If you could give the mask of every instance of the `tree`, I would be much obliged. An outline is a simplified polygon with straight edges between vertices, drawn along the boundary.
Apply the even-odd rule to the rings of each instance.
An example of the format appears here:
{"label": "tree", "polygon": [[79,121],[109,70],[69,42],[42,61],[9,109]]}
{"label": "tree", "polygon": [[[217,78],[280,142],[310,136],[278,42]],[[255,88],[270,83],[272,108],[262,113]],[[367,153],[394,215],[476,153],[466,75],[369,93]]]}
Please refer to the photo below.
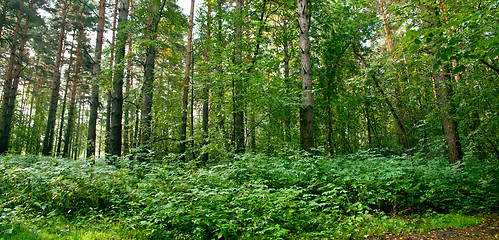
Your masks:
{"label": "tree", "polygon": [[95,155],[96,138],[97,120],[98,116],[99,98],[99,87],[98,82],[99,75],[101,71],[101,61],[103,41],[104,31],[105,16],[106,0],[100,0],[99,5],[99,11],[96,42],[95,51],[94,62],[92,74],[92,85],[90,105],[90,111],[88,127],[87,140],[87,151],[86,156],[89,158]]}
{"label": "tree", "polygon": [[[153,92],[155,73],[155,64],[157,51],[156,42],[158,32],[158,28],[167,0],[163,0],[160,2],[149,2],[148,5],[150,12],[149,18],[146,24],[146,31],[145,33],[147,41],[146,59],[144,67],[144,80],[142,88],[143,97],[142,102],[142,117],[141,121],[142,127],[142,131],[140,141],[142,146],[150,147],[150,140],[152,133],[151,124],[152,118]],[[158,8],[159,3],[162,5]]]}
{"label": "tree", "polygon": [[182,119],[180,136],[181,144],[180,153],[184,154],[186,150],[186,143],[187,121],[188,100],[189,88],[189,78],[191,63],[192,42],[193,26],[194,14],[194,10],[195,0],[191,0],[191,7],[189,21],[189,29],[187,46],[186,59],[185,72],[183,92],[182,105]]}
{"label": "tree", "polygon": [[50,105],[48,113],[47,123],[45,131],[42,154],[45,155],[50,155],[53,147],[55,124],[55,120],[56,115],[59,96],[60,83],[61,69],[60,70],[63,54],[63,44],[65,36],[66,20],[67,11],[68,5],[67,0],[62,0],[62,5],[61,22],[59,36],[57,43],[58,43],[55,65],[51,90]]}
{"label": "tree", "polygon": [[[9,140],[10,136],[10,128],[13,109],[10,109],[10,100],[13,90],[14,92],[13,82],[12,84],[14,69],[14,65],[16,57],[17,48],[17,44],[22,17],[22,7],[20,7],[18,11],[16,24],[15,24],[12,43],[10,51],[10,55],[5,78],[4,85],[4,92],[2,100],[2,116],[0,128],[0,154],[8,151]],[[21,2],[24,4],[24,1]]]}
{"label": "tree", "polygon": [[123,61],[125,54],[126,41],[128,37],[126,25],[128,18],[129,2],[126,0],[119,0],[119,14],[115,55],[115,67],[113,79],[113,85],[111,115],[110,137],[109,144],[109,150],[111,155],[117,156],[121,156],[122,138],[122,126],[123,104],[123,89],[124,67]]}
{"label": "tree", "polygon": [[78,83],[79,74],[80,70],[81,58],[82,45],[83,45],[82,41],[82,37],[84,32],[83,28],[82,23],[77,23],[78,34],[78,38],[77,42],[78,45],[76,49],[76,57],[73,77],[72,78],[72,84],[70,102],[70,106],[68,112],[67,128],[64,138],[64,147],[62,155],[64,157],[69,157],[69,148],[71,144],[71,138],[73,133],[74,125],[75,112],[76,98]]}
{"label": "tree", "polygon": [[301,147],[309,152],[315,146],[314,141],[314,113],[313,109],[314,101],[314,96],[312,82],[310,51],[310,46],[309,31],[310,27],[309,22],[309,13],[307,9],[307,0],[298,0],[299,29],[300,33],[299,37],[300,41],[301,66],[302,84],[303,95],[302,104],[300,108],[300,139]]}

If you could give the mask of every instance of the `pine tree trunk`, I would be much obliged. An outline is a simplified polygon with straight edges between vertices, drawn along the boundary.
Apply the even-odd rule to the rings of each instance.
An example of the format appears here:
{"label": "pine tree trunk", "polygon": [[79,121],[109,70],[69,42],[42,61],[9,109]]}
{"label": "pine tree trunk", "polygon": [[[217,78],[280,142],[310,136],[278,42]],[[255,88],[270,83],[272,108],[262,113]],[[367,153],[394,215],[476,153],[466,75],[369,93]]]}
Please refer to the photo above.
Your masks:
{"label": "pine tree trunk", "polygon": [[62,102],[62,107],[60,115],[59,126],[58,141],[57,139],[56,155],[61,155],[61,149],[63,141],[64,122],[65,118],[66,108],[67,104],[68,92],[71,80],[71,66],[73,63],[74,57],[73,53],[74,51],[74,47],[76,40],[76,30],[74,30],[73,33],[71,47],[70,51],[69,64],[66,74],[66,83],[64,92],[64,96]]}
{"label": "pine tree trunk", "polygon": [[307,5],[307,0],[298,0],[299,27],[300,35],[299,39],[300,41],[301,63],[302,86],[303,92],[303,98],[300,110],[300,142],[303,149],[310,152],[315,145],[314,142],[314,113],[313,108],[314,102],[314,98],[312,82],[310,50],[309,29],[309,25]]}
{"label": "pine tree trunk", "polygon": [[[110,141],[111,123],[112,101],[112,92],[110,89],[107,93],[106,115],[105,130],[105,139],[104,150],[106,154],[110,154]],[[110,68],[113,69],[115,58],[116,36],[118,12],[119,0],[115,0],[114,8],[112,32],[111,51]],[[111,77],[114,77],[114,73],[113,71],[113,76]]]}
{"label": "pine tree trunk", "polygon": [[187,122],[188,101],[189,89],[189,82],[190,78],[189,78],[191,63],[192,39],[193,26],[194,12],[194,8],[195,0],[191,0],[191,7],[189,21],[189,30],[187,46],[186,61],[184,81],[183,95],[182,102],[182,119],[180,133],[180,153],[185,153],[186,149],[186,144]]}
{"label": "pine tree trunk", "polygon": [[115,70],[113,80],[112,106],[111,111],[111,116],[110,137],[109,146],[110,154],[114,156],[121,156],[122,144],[122,127],[123,105],[123,87],[124,69],[124,65],[122,64],[125,54],[126,41],[128,37],[125,25],[127,21],[128,15],[129,4],[128,0],[120,0],[119,8],[120,6],[118,24],[116,48]]}
{"label": "pine tree trunk", "polygon": [[63,45],[65,34],[66,21],[67,7],[67,0],[63,0],[63,8],[61,16],[61,24],[59,36],[58,41],[58,45],[55,64],[54,69],[54,74],[53,78],[51,95],[46,128],[44,137],[42,154],[47,156],[50,155],[53,147],[54,135],[55,124],[56,118],[57,108],[59,97],[60,84],[61,68],[60,70],[63,54]]}
{"label": "pine tree trunk", "polygon": [[67,126],[65,135],[64,140],[64,147],[62,157],[66,158],[69,156],[69,152],[71,144],[71,140],[73,133],[74,124],[76,99],[77,87],[78,86],[77,82],[79,77],[80,65],[81,48],[82,42],[82,36],[83,32],[82,26],[79,26],[78,33],[78,45],[76,51],[75,70],[74,74],[72,78],[72,85],[70,101],[70,106],[68,111],[68,115]]}
{"label": "pine tree trunk", "polygon": [[97,32],[95,52],[94,62],[92,74],[92,83],[90,105],[90,111],[88,127],[87,138],[87,150],[86,154],[87,158],[89,158],[95,155],[96,137],[96,131],[98,114],[99,100],[99,82],[98,80],[101,69],[101,61],[104,29],[106,0],[100,0],[99,15],[97,28]]}
{"label": "pine tree trunk", "polygon": [[[14,111],[9,109],[10,102],[10,98],[12,94],[13,90],[13,85],[14,65],[16,57],[17,45],[22,16],[22,10],[21,7],[18,11],[17,20],[14,29],[9,61],[7,67],[3,88],[4,92],[2,100],[2,116],[0,128],[0,154],[8,151],[8,148],[10,136],[11,121],[13,112]],[[24,0],[22,2],[24,5]]]}

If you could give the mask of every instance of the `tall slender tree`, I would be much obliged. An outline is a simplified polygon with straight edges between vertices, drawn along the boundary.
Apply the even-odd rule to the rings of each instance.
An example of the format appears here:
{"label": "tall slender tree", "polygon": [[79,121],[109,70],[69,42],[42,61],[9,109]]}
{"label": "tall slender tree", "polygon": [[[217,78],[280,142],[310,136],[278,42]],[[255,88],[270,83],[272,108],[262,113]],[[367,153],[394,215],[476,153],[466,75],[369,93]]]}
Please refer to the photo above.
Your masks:
{"label": "tall slender tree", "polygon": [[[5,151],[7,151],[9,141],[12,122],[12,118],[14,114],[16,98],[17,94],[18,87],[20,80],[21,74],[24,68],[23,63],[25,61],[27,61],[25,54],[25,49],[26,43],[28,39],[28,30],[31,18],[31,13],[27,12],[25,22],[21,36],[21,40],[18,47],[17,56],[17,61],[13,75],[13,79],[6,79],[6,85],[11,88],[5,88],[4,95],[4,99],[2,103],[2,117],[0,135],[0,141],[5,141],[5,143],[0,142],[0,146],[1,145],[5,144]],[[29,5],[29,11],[33,12],[35,0],[30,0]],[[0,148],[0,153],[4,152],[1,146]],[[10,65],[10,59],[9,62]]]}
{"label": "tall slender tree", "polygon": [[[245,133],[244,114],[245,110],[244,97],[244,79],[241,72],[235,75],[234,80],[234,85],[233,116],[234,126],[233,135],[235,146],[235,153],[245,153]],[[243,0],[236,0],[236,9],[237,13],[235,31],[235,41],[236,47],[234,59],[235,61],[235,65],[242,69],[242,47],[243,23],[244,19],[243,12]]]}
{"label": "tall slender tree", "polygon": [[58,44],[54,69],[51,91],[50,104],[49,108],[46,128],[44,137],[42,155],[50,155],[53,147],[54,136],[56,116],[59,97],[60,84],[61,70],[61,64],[63,56],[63,44],[65,36],[66,19],[68,4],[67,0],[62,0],[61,5],[62,3],[61,21],[59,35],[58,40]]}
{"label": "tall slender tree", "polygon": [[[4,91],[2,101],[2,116],[0,128],[0,154],[8,151],[12,113],[13,109],[9,109],[10,101],[10,97],[14,88],[13,83],[14,66],[16,57],[17,49],[17,44],[22,17],[22,6],[20,6],[17,16],[17,20],[14,29],[12,42],[10,50],[10,55],[8,63],[3,87]],[[24,5],[24,0],[20,2]]]}
{"label": "tall slender tree", "polygon": [[182,106],[182,119],[180,135],[181,144],[180,151],[181,153],[185,153],[186,149],[186,144],[187,122],[188,100],[190,75],[191,62],[192,42],[193,28],[194,12],[195,0],[191,0],[191,7],[189,21],[189,27],[188,40],[187,45],[186,60],[183,91]]}
{"label": "tall slender tree", "polygon": [[300,50],[301,58],[302,91],[302,104],[300,108],[300,139],[301,147],[307,151],[311,151],[315,145],[314,138],[314,113],[313,109],[314,103],[313,82],[311,70],[310,42],[309,35],[310,24],[309,23],[309,13],[307,4],[307,0],[298,0],[298,10]]}
{"label": "tall slender tree", "polygon": [[92,74],[92,83],[90,105],[90,113],[88,125],[87,140],[87,149],[86,156],[91,157],[95,155],[96,137],[96,131],[98,114],[99,100],[99,75],[101,71],[101,62],[104,31],[106,0],[100,0],[99,5],[99,12],[97,28],[97,33],[95,51],[94,62]]}
{"label": "tall slender tree", "polygon": [[62,155],[64,157],[68,157],[71,144],[71,141],[73,133],[75,119],[75,114],[76,98],[78,83],[80,68],[82,44],[82,37],[84,32],[82,24],[77,22],[78,36],[76,52],[76,58],[75,62],[74,73],[72,77],[72,85],[71,89],[70,104],[68,112],[68,116],[66,132],[64,138],[64,147]]}
{"label": "tall slender tree", "polygon": [[126,41],[128,36],[126,25],[128,20],[129,0],[119,0],[119,14],[116,46],[115,55],[115,69],[113,79],[112,105],[111,110],[111,118],[110,135],[109,146],[110,154],[116,156],[121,156],[122,144],[122,126],[123,104],[123,89],[124,67],[123,61],[125,54]]}

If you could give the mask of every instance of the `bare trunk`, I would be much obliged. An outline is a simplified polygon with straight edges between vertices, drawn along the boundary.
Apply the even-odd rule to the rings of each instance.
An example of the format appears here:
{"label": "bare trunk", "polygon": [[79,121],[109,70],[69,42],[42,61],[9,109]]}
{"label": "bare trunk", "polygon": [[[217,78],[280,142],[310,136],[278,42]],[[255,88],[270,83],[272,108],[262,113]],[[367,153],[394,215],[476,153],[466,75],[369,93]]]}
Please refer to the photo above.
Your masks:
{"label": "bare trunk", "polygon": [[[243,92],[244,94],[244,80],[241,76],[242,72],[236,75],[234,81],[234,98],[233,105],[234,111],[233,115],[234,125],[234,133],[235,153],[245,153],[245,137],[244,110],[245,106]],[[236,8],[238,12],[236,27],[235,40],[237,46],[235,52],[235,64],[239,66],[242,64],[242,41],[243,11],[243,0],[236,0]]]}
{"label": "bare trunk", "polygon": [[76,30],[73,31],[73,37],[72,35],[73,40],[71,44],[69,63],[66,76],[66,84],[64,92],[64,96],[62,102],[62,107],[60,115],[59,126],[58,141],[57,139],[56,155],[60,155],[61,153],[61,148],[63,140],[62,141],[63,136],[64,122],[66,109],[67,101],[68,90],[70,85],[71,79],[71,66],[73,63],[73,58],[74,44],[76,41]]}
{"label": "bare trunk", "polygon": [[438,105],[440,108],[443,125],[444,133],[447,138],[448,149],[449,159],[449,163],[453,164],[461,160],[462,156],[462,152],[458,130],[457,126],[458,126],[457,122],[455,118],[456,114],[455,106],[452,99],[453,93],[451,76],[448,65],[443,65],[434,78],[434,86],[436,94]]}
{"label": "bare trunk", "polygon": [[302,97],[302,104],[300,110],[300,142],[303,149],[310,152],[315,145],[314,142],[314,113],[313,108],[314,102],[314,98],[312,82],[310,50],[309,29],[309,24],[307,7],[307,0],[298,0],[299,27],[300,35],[299,39],[300,41],[301,63],[302,86],[303,92]]}
{"label": "bare trunk", "polygon": [[87,158],[89,158],[95,155],[96,137],[96,131],[98,114],[99,100],[99,83],[98,79],[101,69],[101,62],[103,39],[105,18],[105,14],[106,0],[100,0],[99,15],[97,29],[97,34],[95,52],[94,62],[92,74],[92,83],[90,105],[90,111],[88,127],[87,138],[87,150],[86,154]]}
{"label": "bare trunk", "polygon": [[[289,64],[290,60],[289,53],[289,49],[288,28],[288,22],[286,18],[286,17],[283,18],[283,22],[284,34],[285,34],[283,50],[284,50],[284,72],[285,92],[286,96],[288,96],[290,91],[291,86],[290,79],[290,68]],[[291,116],[292,116],[290,107],[286,107],[287,114],[285,114],[285,118],[284,122],[285,126],[285,141],[290,142],[291,140]]]}
{"label": "bare trunk", "polygon": [[[211,82],[209,76],[210,70],[206,70],[206,75],[204,79],[204,84],[202,92],[202,118],[203,140],[203,144],[206,146],[209,142],[208,132],[209,126],[209,110],[210,86]],[[207,62],[211,61],[209,56],[210,54],[211,34],[211,20],[212,22],[211,13],[211,7],[212,7],[211,3],[208,3],[207,19],[206,36],[206,42],[205,61]],[[205,163],[208,161],[209,155],[208,153],[203,153],[202,157],[202,162]]]}
{"label": "bare trunk", "polygon": [[113,80],[112,106],[111,109],[111,118],[110,135],[109,146],[110,154],[116,156],[121,156],[122,144],[122,126],[123,104],[123,89],[124,67],[121,63],[123,61],[125,54],[126,41],[128,37],[124,25],[127,21],[128,15],[129,4],[128,0],[120,0],[119,5],[120,8],[119,13],[116,48],[115,70]]}
{"label": "bare trunk", "polygon": [[194,8],[195,0],[191,0],[191,6],[189,22],[189,32],[187,46],[186,61],[185,72],[184,83],[182,103],[182,119],[180,135],[181,144],[180,147],[180,153],[185,153],[186,149],[186,142],[187,120],[188,103],[189,83],[189,78],[191,63],[192,39],[193,26],[194,12]]}
{"label": "bare trunk", "polygon": [[60,81],[61,71],[60,67],[62,61],[63,45],[65,34],[66,21],[67,7],[67,0],[63,0],[63,8],[61,18],[61,26],[58,41],[58,46],[55,65],[54,70],[54,75],[53,79],[50,103],[47,122],[43,144],[42,155],[50,155],[53,147],[54,133],[55,123],[56,119],[57,108],[59,97]]}
{"label": "bare trunk", "polygon": [[82,40],[83,30],[81,25],[78,30],[78,45],[76,50],[75,71],[72,78],[72,85],[70,101],[70,106],[68,112],[68,118],[67,125],[64,142],[64,147],[62,157],[66,158],[69,156],[69,152],[71,144],[71,138],[73,134],[74,123],[75,107],[76,103],[77,83],[79,75],[80,67],[80,61]]}
{"label": "bare trunk", "polygon": [[[9,143],[11,122],[13,111],[9,106],[12,93],[14,90],[13,82],[14,66],[16,56],[17,46],[17,42],[19,35],[19,31],[21,23],[22,15],[22,9],[20,8],[18,12],[16,24],[14,28],[13,37],[12,43],[10,51],[10,56],[5,77],[4,86],[3,85],[4,94],[2,100],[2,116],[0,128],[0,154],[8,151],[8,147]],[[21,2],[24,4],[24,1]]]}
{"label": "bare trunk", "polygon": [[[105,128],[105,148],[104,150],[106,154],[110,154],[110,141],[111,123],[112,101],[112,92],[110,89],[107,93],[106,117]],[[119,0],[115,0],[114,8],[113,21],[112,33],[111,50],[110,68],[113,69],[115,58],[115,54],[114,56],[115,51],[116,41],[116,29],[118,14],[118,6]]]}

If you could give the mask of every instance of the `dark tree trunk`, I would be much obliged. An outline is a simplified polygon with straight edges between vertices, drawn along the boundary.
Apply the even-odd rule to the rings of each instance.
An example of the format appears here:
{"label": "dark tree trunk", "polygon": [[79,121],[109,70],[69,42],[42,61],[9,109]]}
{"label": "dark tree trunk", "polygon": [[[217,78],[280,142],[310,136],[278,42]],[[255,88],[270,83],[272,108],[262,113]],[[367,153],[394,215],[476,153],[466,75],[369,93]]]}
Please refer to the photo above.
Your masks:
{"label": "dark tree trunk", "polygon": [[143,97],[142,104],[142,113],[141,126],[142,130],[140,140],[141,145],[148,148],[150,147],[150,140],[152,132],[151,124],[152,118],[151,112],[152,108],[154,76],[155,63],[156,53],[157,52],[156,47],[152,46],[148,46],[146,54],[146,59],[144,75],[144,80],[142,88],[142,93]]}
{"label": "dark tree trunk", "polygon": [[314,98],[312,82],[310,50],[309,29],[309,13],[307,10],[307,0],[298,0],[299,27],[300,35],[299,39],[300,41],[301,63],[302,86],[303,92],[303,98],[300,110],[300,142],[303,149],[310,152],[315,145],[314,140],[314,113],[313,108],[314,102]]}
{"label": "dark tree trunk", "polygon": [[78,45],[76,50],[75,71],[72,78],[72,85],[70,101],[70,106],[68,111],[68,115],[67,126],[65,135],[64,140],[64,146],[63,150],[62,157],[66,158],[69,156],[69,152],[71,144],[71,139],[73,134],[75,109],[76,103],[77,83],[79,75],[80,67],[80,60],[83,30],[81,25],[78,30]]}
{"label": "dark tree trunk", "polygon": [[59,97],[60,84],[61,68],[60,70],[63,54],[63,45],[65,34],[66,21],[67,7],[67,0],[63,0],[63,8],[61,18],[61,26],[58,41],[58,45],[55,65],[54,68],[54,74],[53,78],[51,95],[46,128],[44,137],[42,155],[50,155],[53,147],[54,135],[55,124],[56,118],[57,108]]}
{"label": "dark tree trunk", "polygon": [[66,75],[66,84],[64,92],[64,96],[62,102],[62,107],[60,115],[60,120],[58,137],[56,151],[56,155],[60,155],[61,153],[61,148],[63,140],[62,141],[63,136],[64,122],[66,109],[68,92],[71,80],[71,66],[73,63],[73,58],[74,44],[76,40],[75,35],[76,37],[76,30],[73,31],[73,37],[72,35],[73,40],[71,44],[69,63],[69,64]]}
{"label": "dark tree trunk", "polygon": [[92,83],[90,105],[90,111],[88,127],[87,138],[87,150],[86,154],[87,158],[89,158],[95,155],[96,131],[98,114],[99,100],[99,89],[98,80],[101,69],[101,62],[103,39],[105,18],[105,14],[106,0],[100,0],[99,15],[97,29],[97,33],[94,62],[92,74]]}
{"label": "dark tree trunk", "polygon": [[187,46],[186,61],[185,72],[184,83],[182,103],[182,119],[180,133],[180,138],[181,142],[180,149],[180,153],[185,153],[186,149],[186,144],[187,122],[188,100],[189,89],[189,85],[190,77],[189,78],[191,63],[192,39],[194,12],[195,0],[191,0],[191,7],[189,21],[189,32]]}
{"label": "dark tree trunk", "polygon": [[[233,141],[235,142],[235,153],[245,153],[245,135],[244,112],[245,108],[244,99],[244,80],[240,74],[236,74],[234,81],[234,96],[233,107],[234,111],[233,115],[234,125],[234,137]],[[237,45],[235,55],[235,64],[239,66],[242,64],[242,38],[243,14],[243,0],[236,0],[236,8],[238,13],[236,26],[235,39]]]}
{"label": "dark tree trunk", "polygon": [[[14,91],[13,81],[14,69],[14,65],[16,57],[17,47],[17,42],[19,35],[19,31],[21,23],[22,15],[22,10],[21,7],[18,11],[17,20],[14,29],[9,61],[7,67],[3,88],[4,92],[2,100],[2,116],[0,128],[0,154],[8,151],[9,140],[10,138],[11,121],[13,113],[13,109],[10,109],[10,100],[11,96]],[[24,4],[24,1],[21,2]]]}
{"label": "dark tree trunk", "polygon": [[[112,101],[112,92],[110,89],[107,93],[106,115],[105,130],[105,145],[104,150],[106,154],[110,154],[110,141],[111,123]],[[112,51],[111,52],[110,66],[112,70],[113,69],[115,58],[115,54],[114,56],[115,51],[116,41],[116,29],[118,14],[118,6],[119,0],[115,0],[113,18],[112,36],[111,47]]]}
{"label": "dark tree trunk", "polygon": [[[209,127],[209,106],[210,86],[211,82],[209,78],[210,70],[207,70],[206,73],[203,84],[204,84],[202,92],[202,120],[203,140],[203,144],[206,146],[209,142],[209,135],[208,131]],[[211,3],[208,3],[207,17],[206,40],[205,61],[208,62],[210,61],[210,55],[211,33],[211,20],[212,22],[211,13]],[[204,152],[201,157],[203,164],[207,163],[209,156],[209,152]]]}
{"label": "dark tree trunk", "polygon": [[112,106],[111,111],[111,118],[110,135],[109,146],[110,154],[114,156],[121,156],[122,144],[122,126],[123,104],[123,89],[124,67],[121,63],[123,61],[125,54],[126,41],[128,37],[126,32],[125,25],[127,21],[128,15],[129,4],[128,0],[120,0],[119,5],[119,16],[117,34],[115,68],[113,80]]}

